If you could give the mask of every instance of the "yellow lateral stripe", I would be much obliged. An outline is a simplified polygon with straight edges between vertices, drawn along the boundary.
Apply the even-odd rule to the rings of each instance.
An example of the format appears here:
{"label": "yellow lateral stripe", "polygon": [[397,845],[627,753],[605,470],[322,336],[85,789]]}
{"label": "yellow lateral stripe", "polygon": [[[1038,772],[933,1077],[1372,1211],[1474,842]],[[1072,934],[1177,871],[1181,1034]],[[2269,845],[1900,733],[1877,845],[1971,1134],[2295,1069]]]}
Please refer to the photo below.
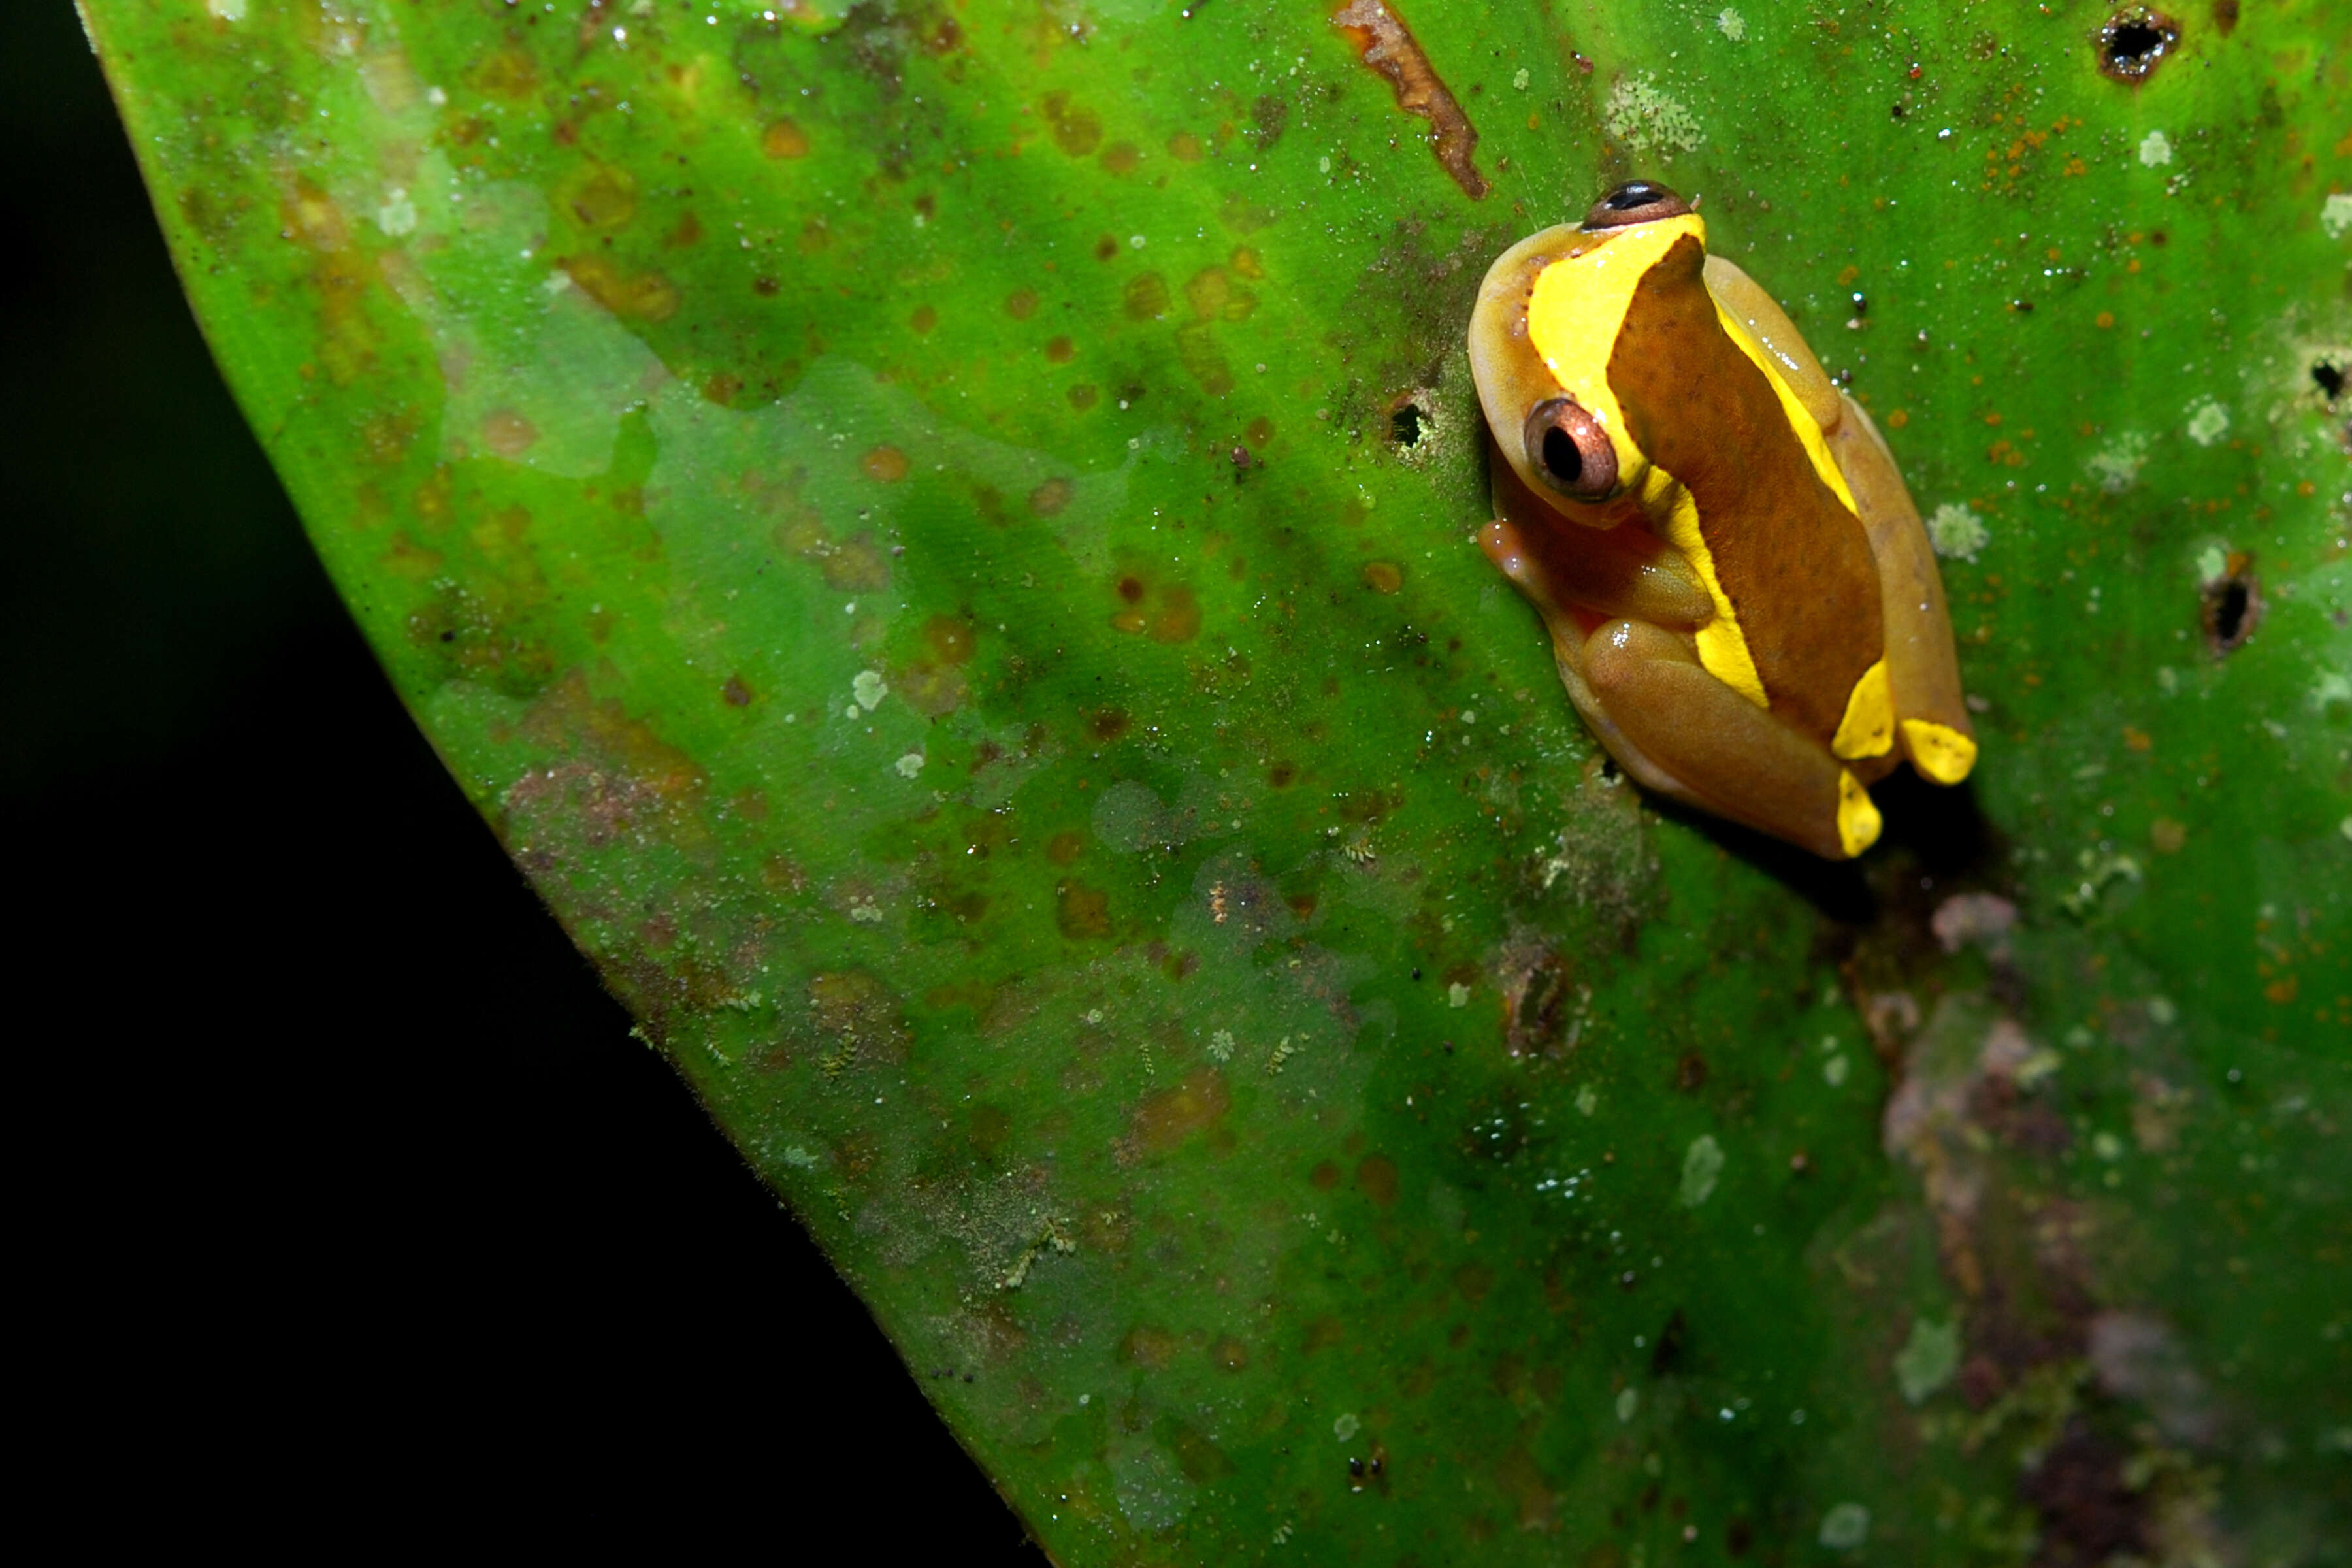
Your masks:
{"label": "yellow lateral stripe", "polygon": [[1607,368],[1634,290],[1650,269],[1687,233],[1705,244],[1705,224],[1694,214],[1590,237],[1578,258],[1558,259],[1539,272],[1529,298],[1527,318],[1528,339],[1561,388],[1579,402],[1609,434],[1617,453],[1620,472],[1630,483],[1639,476],[1647,460],[1628,439],[1622,408],[1608,383]]}
{"label": "yellow lateral stripe", "polygon": [[1906,719],[1900,723],[1905,745],[1916,771],[1938,784],[1957,784],[1971,773],[1978,752],[1977,745],[1969,736],[1931,721]]}
{"label": "yellow lateral stripe", "polygon": [[1848,510],[1858,516],[1858,508],[1829,448],[1822,429],[1789,384],[1770,356],[1740,321],[1715,302],[1717,317],[1728,336],[1764,374],[1775,391],[1790,426],[1801,441],[1817,475]]}
{"label": "yellow lateral stripe", "polygon": [[1883,656],[1864,672],[1854,685],[1839,728],[1832,742],[1832,753],[1842,759],[1851,760],[1884,755],[1895,745],[1895,723],[1888,674]]}
{"label": "yellow lateral stripe", "polygon": [[1882,830],[1882,819],[1868,793],[1851,772],[1841,770],[1839,779],[1839,800],[1837,809],[1837,826],[1843,849],[1848,858],[1856,858],[1875,843]]}
{"label": "yellow lateral stripe", "polygon": [[1643,503],[1646,514],[1655,517],[1663,510],[1666,518],[1662,530],[1667,542],[1683,553],[1690,562],[1715,605],[1716,616],[1694,634],[1702,667],[1760,709],[1769,710],[1769,700],[1733,606],[1718,579],[1712,554],[1704,539],[1695,497],[1665,470],[1653,466],[1644,479]]}

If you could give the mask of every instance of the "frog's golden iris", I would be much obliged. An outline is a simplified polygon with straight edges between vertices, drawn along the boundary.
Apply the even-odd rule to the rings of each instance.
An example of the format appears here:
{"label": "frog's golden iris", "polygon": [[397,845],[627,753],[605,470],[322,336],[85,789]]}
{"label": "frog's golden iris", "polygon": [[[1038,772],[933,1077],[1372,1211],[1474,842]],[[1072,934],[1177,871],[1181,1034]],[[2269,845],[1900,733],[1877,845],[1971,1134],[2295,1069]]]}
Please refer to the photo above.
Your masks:
{"label": "frog's golden iris", "polygon": [[1496,514],[1481,543],[1544,617],[1569,695],[1612,757],[1644,786],[1837,859],[1861,854],[1880,833],[1867,786],[1904,761],[1940,784],[1965,779],[1976,758],[1942,587],[1925,531],[1885,446],[1865,413],[1830,381],[1782,310],[1736,265],[1706,254],[1703,221],[1672,191],[1644,181],[1610,191],[1578,225],[1550,228],[1511,247],[1489,269],[1471,322],[1468,349],[1489,432]]}

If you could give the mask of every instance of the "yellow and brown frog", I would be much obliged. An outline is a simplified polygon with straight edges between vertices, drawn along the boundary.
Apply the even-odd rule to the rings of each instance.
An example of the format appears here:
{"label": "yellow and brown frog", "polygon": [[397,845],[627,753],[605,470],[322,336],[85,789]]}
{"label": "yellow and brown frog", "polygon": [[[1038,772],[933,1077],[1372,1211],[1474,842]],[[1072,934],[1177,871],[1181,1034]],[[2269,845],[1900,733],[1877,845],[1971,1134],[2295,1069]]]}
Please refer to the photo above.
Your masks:
{"label": "yellow and brown frog", "polygon": [[1886,446],[1864,411],[1829,379],[1783,310],[1738,266],[1706,253],[1704,223],[1692,206],[1663,185],[1639,181],[1608,192],[1578,225],[1551,227],[1512,247],[1487,272],[1471,322],[1467,348],[1491,439],[1495,520],[1480,537],[1486,552],[1542,615],[1569,696],[1619,766],[1645,787],[1837,860],[1862,854],[1881,832],[1867,787],[1904,761],[1938,784],[1964,780],[1976,757],[1940,577],[1924,529]]}

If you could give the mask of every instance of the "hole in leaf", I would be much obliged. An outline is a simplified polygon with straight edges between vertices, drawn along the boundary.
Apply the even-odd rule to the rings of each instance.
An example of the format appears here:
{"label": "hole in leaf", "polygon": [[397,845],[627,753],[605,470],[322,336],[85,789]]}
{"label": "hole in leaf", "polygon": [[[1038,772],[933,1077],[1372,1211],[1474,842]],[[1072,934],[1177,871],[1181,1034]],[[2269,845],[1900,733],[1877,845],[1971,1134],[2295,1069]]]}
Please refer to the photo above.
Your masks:
{"label": "hole in leaf", "polygon": [[2318,360],[2312,364],[2310,374],[2314,383],[2332,405],[2343,393],[2347,379],[2345,367],[2327,360]]}
{"label": "hole in leaf", "polygon": [[2116,79],[2135,83],[2146,79],[2179,40],[2179,28],[2169,17],[2142,6],[2131,6],[2115,13],[2095,36],[2100,70]]}
{"label": "hole in leaf", "polygon": [[2235,651],[2250,638],[2264,609],[2252,569],[2252,557],[2234,552],[2229,556],[2222,574],[2205,583],[2200,589],[2200,617],[2210,648],[2218,658]]}
{"label": "hole in leaf", "polygon": [[1419,405],[1408,401],[1396,407],[1391,414],[1391,437],[1397,445],[1409,448],[1418,445],[1424,432],[1425,416]]}

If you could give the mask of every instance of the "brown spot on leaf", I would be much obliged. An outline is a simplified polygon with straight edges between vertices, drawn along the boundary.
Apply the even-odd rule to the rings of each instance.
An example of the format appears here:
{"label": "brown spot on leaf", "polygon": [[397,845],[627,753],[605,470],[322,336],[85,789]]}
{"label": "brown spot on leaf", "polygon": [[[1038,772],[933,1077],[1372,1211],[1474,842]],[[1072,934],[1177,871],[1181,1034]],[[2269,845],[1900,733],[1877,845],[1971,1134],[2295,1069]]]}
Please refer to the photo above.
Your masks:
{"label": "brown spot on leaf", "polygon": [[1129,1142],[1136,1154],[1164,1152],[1176,1147],[1195,1132],[1213,1127],[1230,1109],[1230,1094],[1222,1074],[1209,1067],[1192,1072],[1179,1085],[1145,1098],[1137,1107],[1132,1119]]}
{"label": "brown spot on leaf", "polygon": [[1113,934],[1108,894],[1072,880],[1057,887],[1057,923],[1064,937],[1072,941],[1106,940]]}
{"label": "brown spot on leaf", "polygon": [[1393,1206],[1398,1194],[1399,1174],[1395,1163],[1381,1154],[1369,1155],[1360,1163],[1355,1173],[1355,1185],[1375,1205],[1383,1208]]}
{"label": "brown spot on leaf", "polygon": [[1395,563],[1385,562],[1372,562],[1365,564],[1361,572],[1362,580],[1367,587],[1379,594],[1392,595],[1400,592],[1402,583],[1402,572]]}
{"label": "brown spot on leaf", "polygon": [[1035,290],[1020,289],[1008,295],[1004,302],[1004,310],[1015,320],[1024,321],[1034,315],[1041,300]]}
{"label": "brown spot on leaf", "polygon": [[624,169],[598,163],[565,183],[563,200],[574,217],[584,226],[593,229],[614,229],[625,226],[634,216],[637,202],[635,178]]}
{"label": "brown spot on leaf", "polygon": [[539,441],[541,434],[533,423],[509,408],[499,408],[485,416],[482,430],[483,444],[499,456],[511,459],[520,458]]}
{"label": "brown spot on leaf", "polygon": [[1073,103],[1067,91],[1057,90],[1045,94],[1039,108],[1057,148],[1069,156],[1081,157],[1092,153],[1100,142],[1102,132],[1100,118],[1094,110]]}
{"label": "brown spot on leaf", "polygon": [[1475,200],[1483,198],[1489,186],[1473,163],[1477,134],[1454,96],[1439,79],[1426,55],[1397,13],[1382,0],[1352,0],[1331,17],[1333,25],[1345,30],[1364,63],[1391,82],[1399,108],[1431,121],[1431,145],[1440,163],[1465,195]]}
{"label": "brown spot on leaf", "polygon": [[807,989],[810,1021],[820,1033],[832,1037],[837,1045],[868,1061],[896,1064],[907,1061],[911,1039],[898,998],[886,984],[867,972],[854,970],[812,975]]}
{"label": "brown spot on leaf", "polygon": [[806,156],[811,150],[811,142],[804,131],[791,118],[781,118],[768,126],[762,136],[761,145],[764,154],[772,159],[796,160]]}
{"label": "brown spot on leaf", "polygon": [[904,452],[894,447],[882,444],[867,451],[861,459],[861,467],[867,477],[883,483],[896,483],[904,479],[910,470],[910,463]]}
{"label": "brown spot on leaf", "polygon": [[1147,271],[1132,279],[1125,285],[1122,294],[1124,310],[1130,319],[1141,321],[1156,320],[1166,313],[1171,299],[1170,291],[1163,277],[1156,272]]}
{"label": "brown spot on leaf", "polygon": [[1465,1300],[1474,1306],[1483,1301],[1492,1290],[1495,1281],[1493,1268],[1475,1261],[1463,1263],[1454,1275],[1454,1286]]}
{"label": "brown spot on leaf", "polygon": [[1188,641],[1198,634],[1202,619],[1201,613],[1191,589],[1177,584],[1164,590],[1160,597],[1160,607],[1151,620],[1148,633],[1156,642],[1171,643]]}
{"label": "brown spot on leaf", "polygon": [[1246,1346],[1237,1338],[1227,1334],[1219,1338],[1213,1343],[1210,1352],[1213,1364],[1224,1371],[1236,1372],[1245,1370],[1249,1363],[1249,1357]]}
{"label": "brown spot on leaf", "polygon": [[626,272],[604,256],[593,254],[560,259],[557,264],[579,289],[617,317],[657,322],[667,320],[680,306],[678,288],[658,271]]}
{"label": "brown spot on leaf", "polygon": [[1044,481],[1031,492],[1026,500],[1030,510],[1038,516],[1048,517],[1059,514],[1075,494],[1074,483],[1066,478],[1055,477]]}
{"label": "brown spot on leaf", "polygon": [[1072,340],[1066,335],[1051,338],[1045,347],[1045,353],[1049,362],[1056,363],[1067,363],[1074,357],[1075,348]]}
{"label": "brown spot on leaf", "polygon": [[961,616],[938,616],[928,620],[924,628],[924,637],[934,658],[944,664],[961,665],[969,661],[976,650],[976,629],[971,621]]}
{"label": "brown spot on leaf", "polygon": [[1156,1327],[1140,1325],[1129,1331],[1121,1342],[1121,1352],[1129,1362],[1154,1371],[1165,1370],[1173,1361],[1181,1342],[1179,1336],[1169,1331]]}
{"label": "brown spot on leaf", "polygon": [[753,699],[753,694],[739,674],[730,676],[721,688],[722,700],[730,706],[740,708],[749,706]]}

